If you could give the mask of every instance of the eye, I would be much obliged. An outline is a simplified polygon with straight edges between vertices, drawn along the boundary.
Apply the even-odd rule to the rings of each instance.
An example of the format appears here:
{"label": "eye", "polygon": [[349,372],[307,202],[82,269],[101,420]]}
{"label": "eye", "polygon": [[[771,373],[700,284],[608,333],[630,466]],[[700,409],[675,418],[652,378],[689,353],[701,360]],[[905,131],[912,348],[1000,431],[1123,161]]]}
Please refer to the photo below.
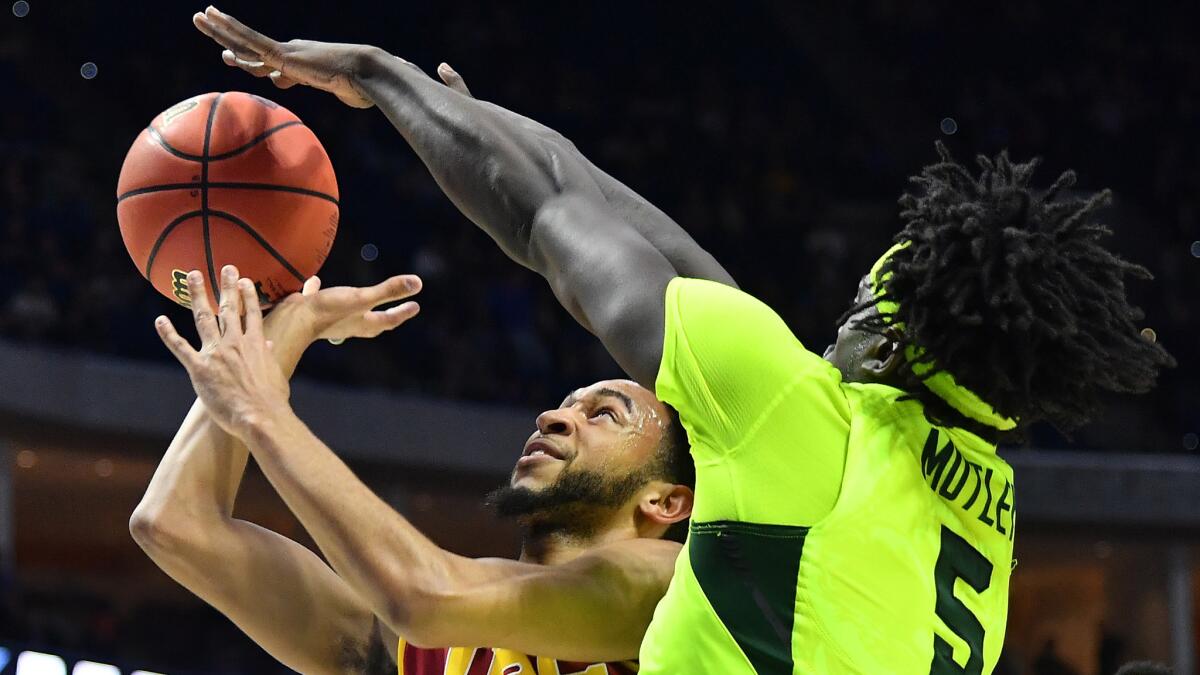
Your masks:
{"label": "eye", "polygon": [[602,416],[607,415],[611,419],[615,421],[617,420],[617,416],[615,412],[612,408],[604,407],[599,409],[593,414],[593,418]]}

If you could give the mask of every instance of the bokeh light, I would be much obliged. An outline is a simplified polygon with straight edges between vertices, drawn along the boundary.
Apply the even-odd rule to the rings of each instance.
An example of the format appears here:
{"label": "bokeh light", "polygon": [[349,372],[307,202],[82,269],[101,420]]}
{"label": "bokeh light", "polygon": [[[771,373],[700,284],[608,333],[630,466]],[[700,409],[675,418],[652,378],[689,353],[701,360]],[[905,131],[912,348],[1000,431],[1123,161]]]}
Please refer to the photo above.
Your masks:
{"label": "bokeh light", "polygon": [[371,243],[367,243],[362,246],[360,250],[360,256],[364,261],[371,262],[375,261],[379,256],[379,250],[377,246]]}
{"label": "bokeh light", "polygon": [[16,17],[21,18],[27,16],[30,10],[30,4],[24,0],[19,0],[13,3],[12,8],[12,12]]}
{"label": "bokeh light", "polygon": [[955,119],[950,117],[944,117],[940,123],[940,128],[943,134],[948,135],[954,135],[958,130],[958,125]]}
{"label": "bokeh light", "polygon": [[83,64],[80,69],[80,73],[83,78],[90,80],[95,78],[98,73],[98,66],[93,62],[90,61]]}

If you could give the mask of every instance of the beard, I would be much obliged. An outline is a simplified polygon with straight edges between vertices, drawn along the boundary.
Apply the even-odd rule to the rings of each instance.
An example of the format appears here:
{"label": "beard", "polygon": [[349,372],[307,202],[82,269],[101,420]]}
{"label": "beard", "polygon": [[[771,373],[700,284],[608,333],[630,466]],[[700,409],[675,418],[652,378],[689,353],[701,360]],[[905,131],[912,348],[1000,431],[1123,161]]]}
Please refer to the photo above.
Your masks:
{"label": "beard", "polygon": [[593,535],[606,517],[629,500],[651,477],[646,469],[632,471],[620,477],[610,477],[598,472],[589,470],[572,470],[568,465],[553,483],[542,489],[533,489],[506,484],[489,493],[485,501],[500,517],[516,519],[528,532],[528,536],[543,536],[547,534],[557,534],[583,538]]}

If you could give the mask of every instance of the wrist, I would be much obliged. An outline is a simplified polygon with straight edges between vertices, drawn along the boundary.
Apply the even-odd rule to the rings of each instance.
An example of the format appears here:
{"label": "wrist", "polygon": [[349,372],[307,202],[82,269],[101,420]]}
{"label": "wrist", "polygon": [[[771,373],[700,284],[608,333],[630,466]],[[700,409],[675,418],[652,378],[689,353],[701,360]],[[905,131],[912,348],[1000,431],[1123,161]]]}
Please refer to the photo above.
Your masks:
{"label": "wrist", "polygon": [[365,98],[374,101],[373,93],[368,84],[379,79],[383,74],[387,73],[394,61],[400,61],[382,48],[363,44],[356,54],[351,66],[350,79],[355,90]]}
{"label": "wrist", "polygon": [[311,321],[304,321],[297,313],[288,313],[272,314],[264,324],[264,337],[273,343],[273,352],[276,362],[290,378],[303,354],[318,338],[316,328]]}
{"label": "wrist", "polygon": [[287,402],[283,402],[262,407],[249,412],[239,420],[237,434],[251,448],[262,447],[265,440],[276,437],[287,425],[292,419],[297,419],[293,410]]}

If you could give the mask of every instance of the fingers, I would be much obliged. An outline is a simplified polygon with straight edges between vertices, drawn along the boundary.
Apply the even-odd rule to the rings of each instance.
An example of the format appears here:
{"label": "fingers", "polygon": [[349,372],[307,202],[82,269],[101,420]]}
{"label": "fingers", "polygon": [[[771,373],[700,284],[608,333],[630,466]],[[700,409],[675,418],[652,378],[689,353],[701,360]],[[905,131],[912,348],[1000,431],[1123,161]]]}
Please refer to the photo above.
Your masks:
{"label": "fingers", "polygon": [[222,53],[222,60],[227,65],[238,68],[257,77],[266,77],[277,71],[258,60],[250,60],[239,58],[231,49],[225,49]]}
{"label": "fingers", "polygon": [[[198,13],[193,16],[193,23],[195,27],[237,57],[247,61],[256,61],[259,57],[249,47],[227,31],[217,25],[204,13]],[[230,65],[237,65],[227,60],[226,63]]]}
{"label": "fingers", "polygon": [[233,17],[209,6],[203,14],[197,14],[193,21],[200,30],[223,46],[232,51],[240,58],[250,61],[260,60],[277,70],[281,65],[279,61],[280,47],[278,42],[246,26]]}
{"label": "fingers", "polygon": [[247,278],[237,280],[237,286],[245,312],[245,334],[251,337],[261,335],[263,317],[256,290],[252,281]]}
{"label": "fingers", "polygon": [[456,71],[448,64],[443,62],[438,66],[437,71],[439,76],[446,85],[458,92],[469,97],[473,97],[460,74]]}
{"label": "fingers", "polygon": [[232,265],[225,265],[222,269],[220,275],[220,295],[219,316],[222,334],[227,339],[238,337],[242,334],[241,321],[241,295],[237,288],[238,270]]}
{"label": "fingers", "polygon": [[155,328],[164,344],[176,359],[190,372],[193,364],[198,355],[184,337],[180,336],[168,318],[160,315],[155,322]]}
{"label": "fingers", "polygon": [[422,289],[422,280],[415,275],[398,275],[390,278],[374,286],[364,289],[366,298],[370,302],[372,307],[389,302],[403,299],[414,295]]}
{"label": "fingers", "polygon": [[420,311],[420,307],[418,303],[414,301],[409,301],[390,308],[381,313],[387,317],[390,324],[389,329],[398,326],[417,315]]}
{"label": "fingers", "polygon": [[203,274],[196,269],[187,274],[187,281],[194,321],[201,341],[202,348],[210,346],[220,339],[221,331],[210,304],[208,294],[204,286]]}
{"label": "fingers", "polygon": [[304,282],[301,293],[302,296],[311,296],[316,294],[321,288],[321,280],[316,276],[310,277]]}
{"label": "fingers", "polygon": [[374,336],[393,329],[401,325],[417,315],[420,310],[419,304],[413,301],[409,301],[383,311],[370,311],[365,313],[363,317],[364,321],[369,328],[369,335]]}
{"label": "fingers", "polygon": [[277,70],[270,72],[269,77],[274,85],[278,88],[283,89],[287,89],[296,85],[297,81],[289,77],[284,75],[280,71]]}

